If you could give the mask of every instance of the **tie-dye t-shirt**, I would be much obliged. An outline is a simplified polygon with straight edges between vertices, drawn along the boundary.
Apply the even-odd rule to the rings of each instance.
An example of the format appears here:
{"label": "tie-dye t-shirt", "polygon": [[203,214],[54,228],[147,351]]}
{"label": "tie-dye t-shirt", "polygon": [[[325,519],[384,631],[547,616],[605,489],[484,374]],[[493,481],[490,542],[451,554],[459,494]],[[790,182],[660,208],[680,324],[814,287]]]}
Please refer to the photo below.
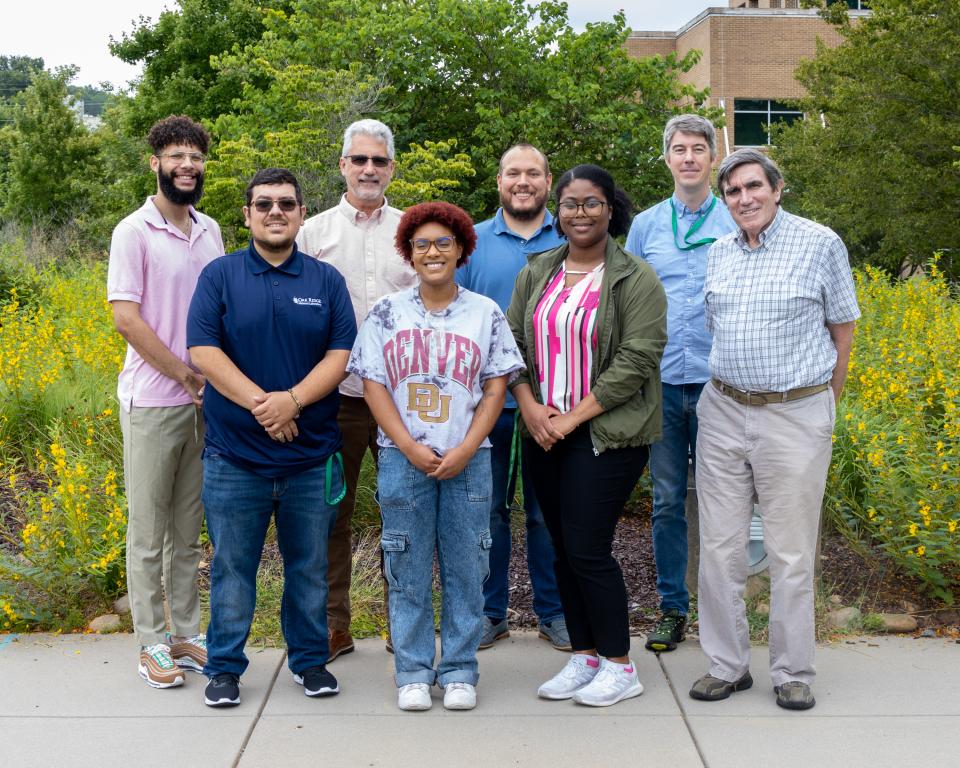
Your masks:
{"label": "tie-dye t-shirt", "polygon": [[[503,313],[491,299],[461,288],[456,298],[443,310],[433,311],[425,309],[416,287],[386,296],[376,303],[360,327],[347,367],[348,372],[384,385],[391,394],[403,422],[413,439],[432,448],[440,455],[462,443],[482,395],[482,385],[491,378],[515,373],[525,367]],[[395,447],[388,436],[380,429],[377,443],[382,447]],[[489,447],[489,440],[485,439],[481,447]]]}

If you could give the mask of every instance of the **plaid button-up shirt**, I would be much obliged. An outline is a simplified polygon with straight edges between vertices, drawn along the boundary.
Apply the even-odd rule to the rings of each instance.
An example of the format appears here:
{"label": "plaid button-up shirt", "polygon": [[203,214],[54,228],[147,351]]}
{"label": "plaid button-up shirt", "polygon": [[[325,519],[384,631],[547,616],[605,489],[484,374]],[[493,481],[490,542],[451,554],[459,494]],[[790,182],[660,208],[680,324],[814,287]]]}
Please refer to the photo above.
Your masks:
{"label": "plaid button-up shirt", "polygon": [[709,363],[712,376],[736,388],[748,391],[784,391],[829,382],[838,356],[826,325],[855,321],[860,315],[846,248],[833,230],[779,209],[772,223],[760,236],[760,245],[751,249],[742,230],[721,238],[710,247],[704,290],[706,328],[714,334]]}

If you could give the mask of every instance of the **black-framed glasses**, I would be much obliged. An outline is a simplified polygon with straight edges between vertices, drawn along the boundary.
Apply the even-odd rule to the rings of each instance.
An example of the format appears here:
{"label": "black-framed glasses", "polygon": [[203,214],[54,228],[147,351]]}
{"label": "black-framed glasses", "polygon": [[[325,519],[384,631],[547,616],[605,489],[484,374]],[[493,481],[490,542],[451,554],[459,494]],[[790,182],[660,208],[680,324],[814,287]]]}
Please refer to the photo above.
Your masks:
{"label": "black-framed glasses", "polygon": [[282,198],[278,199],[264,198],[258,198],[252,202],[253,208],[260,213],[268,213],[273,210],[275,204],[284,212],[292,212],[300,205],[295,198]]}
{"label": "black-framed glasses", "polygon": [[365,166],[368,162],[372,161],[375,167],[380,168],[386,168],[390,162],[390,158],[382,156],[358,155],[344,155],[345,158],[349,159],[352,164],[359,167]]}
{"label": "black-framed glasses", "polygon": [[429,250],[432,244],[439,253],[447,253],[451,251],[455,244],[456,240],[455,236],[450,236],[444,236],[434,239],[421,238],[411,239],[410,242],[414,253],[420,255],[426,254]]}
{"label": "black-framed glasses", "polygon": [[558,203],[558,208],[560,215],[566,218],[570,218],[575,217],[581,208],[585,215],[591,217],[599,217],[602,213],[604,207],[608,203],[591,197],[580,204],[571,200],[565,200]]}
{"label": "black-framed glasses", "polygon": [[193,165],[203,165],[207,159],[204,154],[197,152],[187,152],[177,151],[179,152],[161,153],[155,155],[159,158],[169,158],[178,164],[182,163],[188,158]]}

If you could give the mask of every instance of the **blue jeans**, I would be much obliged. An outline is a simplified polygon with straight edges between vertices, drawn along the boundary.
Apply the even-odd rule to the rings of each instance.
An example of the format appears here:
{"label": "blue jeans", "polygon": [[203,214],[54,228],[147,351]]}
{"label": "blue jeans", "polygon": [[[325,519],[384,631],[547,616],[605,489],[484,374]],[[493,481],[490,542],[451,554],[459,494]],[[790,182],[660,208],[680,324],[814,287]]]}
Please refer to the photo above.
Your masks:
{"label": "blue jeans", "polygon": [[[510,505],[514,499],[516,477],[509,477],[511,448],[516,409],[504,409],[489,437],[491,441],[492,495],[490,510],[490,528],[493,544],[490,554],[490,576],[484,585],[484,614],[494,620],[501,620],[507,616],[509,566],[512,548],[510,517]],[[524,505],[526,517],[527,565],[533,589],[533,608],[541,623],[548,623],[563,616],[554,567],[555,553],[529,474],[525,460],[518,474],[522,476]]]}
{"label": "blue jeans", "polygon": [[664,613],[674,608],[686,616],[689,609],[689,596],[685,581],[688,557],[686,506],[689,460],[695,457],[698,422],[696,408],[704,383],[673,385],[663,383],[663,438],[650,447],[650,469],[653,481],[653,506],[652,529],[653,547],[657,573],[657,589],[661,599],[661,609]]}
{"label": "blue jeans", "polygon": [[[268,524],[275,515],[278,542],[284,565],[284,588],[281,606],[281,626],[288,648],[288,666],[295,674],[328,661],[327,612],[327,540],[336,519],[337,506],[326,504],[326,464],[285,478],[267,479],[236,466],[208,451],[204,457],[203,501],[208,529],[215,552],[211,569],[210,620],[207,632],[208,660],[203,672],[210,677],[223,672],[241,676],[249,663],[244,651],[256,604],[256,577]],[[330,493],[334,499],[343,487],[342,474],[335,461]]]}
{"label": "blue jeans", "polygon": [[[441,686],[458,681],[475,685],[478,679],[477,650],[483,627],[483,583],[489,572],[490,533],[488,528],[491,482],[489,449],[480,448],[459,476],[438,482],[414,467],[397,448],[382,448],[379,457],[378,493],[383,525],[381,545],[384,553],[384,573],[388,583],[391,637],[395,653],[397,687],[412,683],[433,684],[438,678]],[[434,552],[438,555],[442,593],[440,630],[441,649],[439,666],[434,670],[435,642],[432,583]]]}

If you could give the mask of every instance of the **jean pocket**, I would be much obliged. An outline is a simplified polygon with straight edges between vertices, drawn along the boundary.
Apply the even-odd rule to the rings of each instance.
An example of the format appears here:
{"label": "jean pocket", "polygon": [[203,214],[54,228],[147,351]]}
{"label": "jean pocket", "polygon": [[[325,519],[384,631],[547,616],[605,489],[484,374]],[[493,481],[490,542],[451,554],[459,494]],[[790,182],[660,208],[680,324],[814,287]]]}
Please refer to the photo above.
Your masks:
{"label": "jean pocket", "polygon": [[492,475],[489,448],[480,448],[464,469],[464,479],[468,502],[489,502],[492,494]]}
{"label": "jean pocket", "polygon": [[480,533],[479,540],[479,571],[481,578],[481,583],[485,582],[489,576],[490,570],[489,564],[490,552],[492,548],[492,537],[489,530],[484,530]]}
{"label": "jean pocket", "polygon": [[397,449],[382,449],[380,455],[377,482],[376,500],[382,510],[410,510],[414,508],[415,486],[415,478],[412,473],[418,472]]}
{"label": "jean pocket", "polygon": [[400,590],[402,587],[397,575],[401,569],[400,559],[408,549],[409,541],[406,533],[386,530],[381,533],[381,548],[384,554],[384,576],[392,590]]}

